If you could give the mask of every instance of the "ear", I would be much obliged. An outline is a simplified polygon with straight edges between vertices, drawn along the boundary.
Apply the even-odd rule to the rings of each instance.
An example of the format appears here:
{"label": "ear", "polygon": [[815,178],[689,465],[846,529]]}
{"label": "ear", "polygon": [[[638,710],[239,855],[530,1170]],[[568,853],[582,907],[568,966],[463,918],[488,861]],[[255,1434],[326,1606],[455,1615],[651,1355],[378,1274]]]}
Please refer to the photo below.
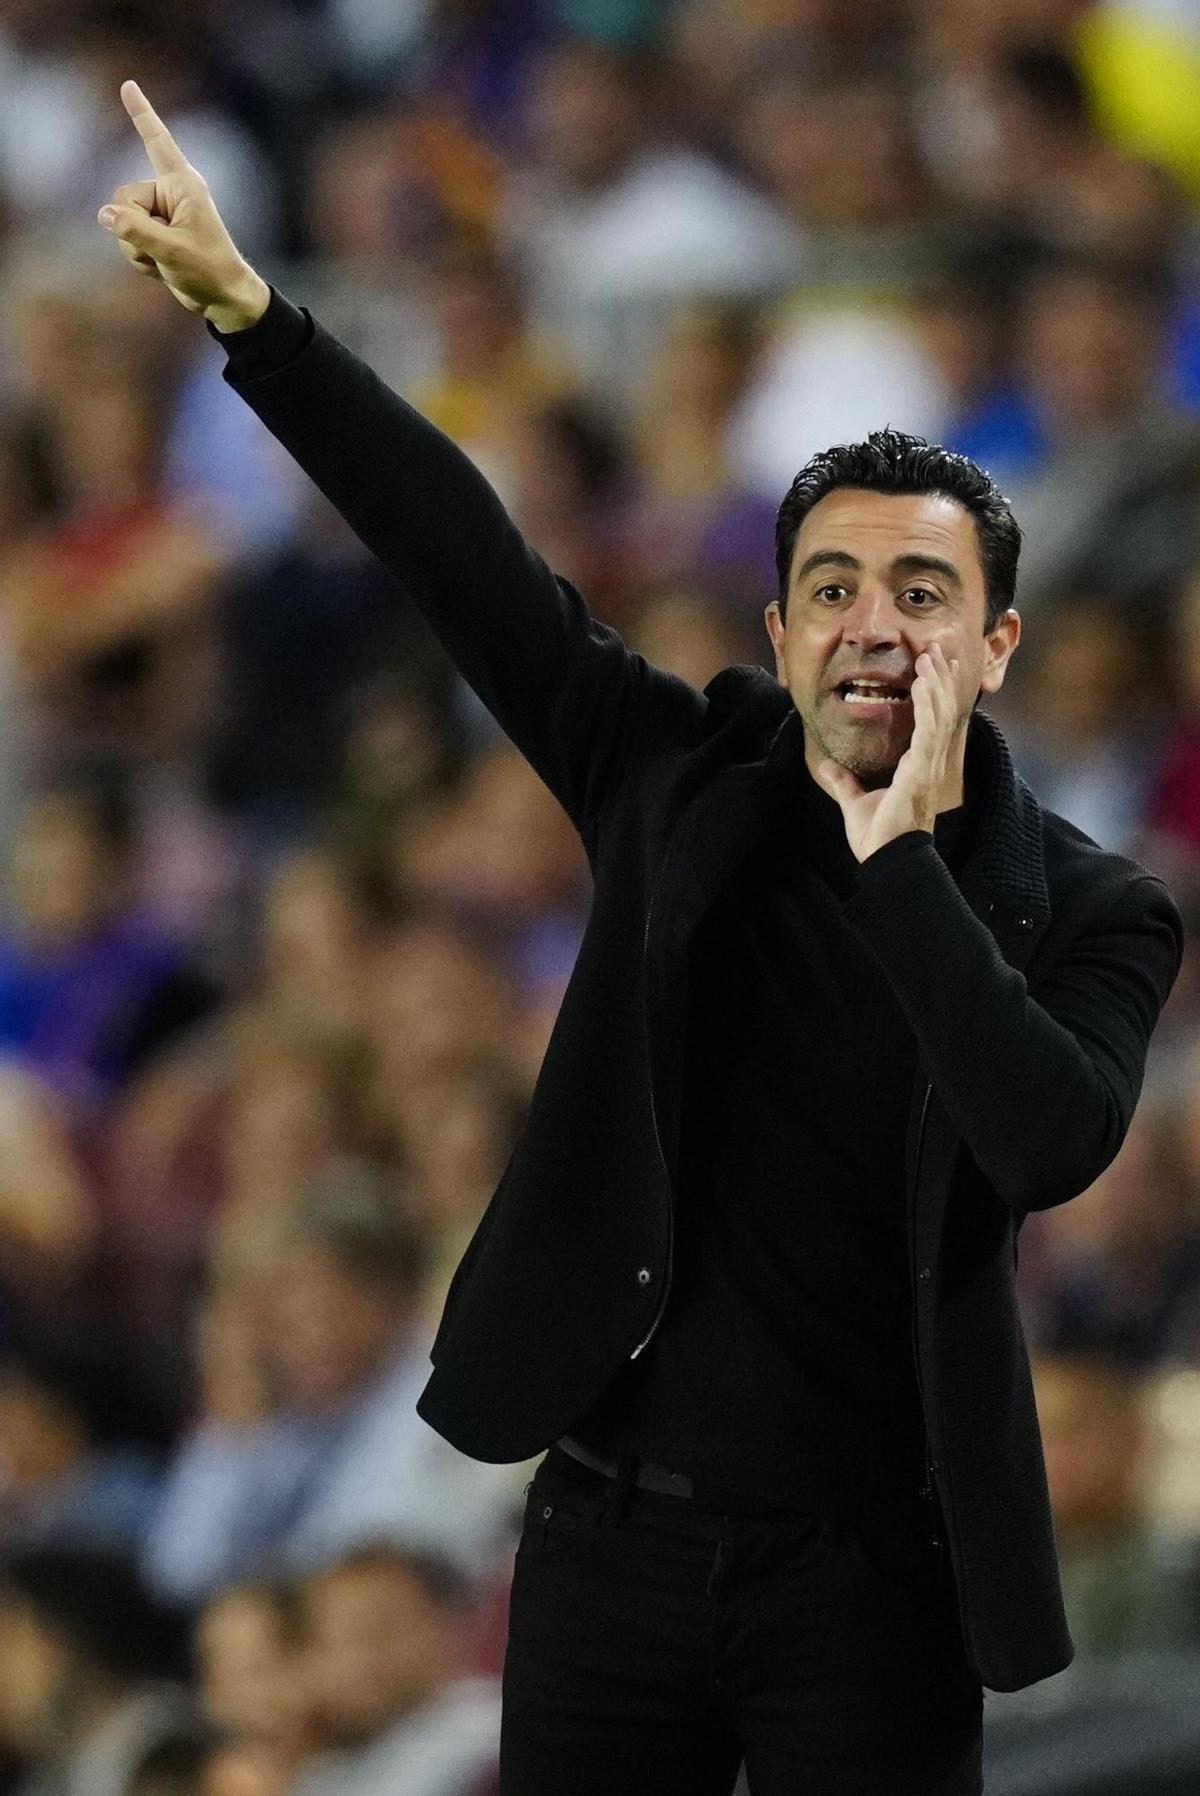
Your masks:
{"label": "ear", "polygon": [[985,647],[985,660],[981,680],[981,692],[994,693],[1000,689],[1004,680],[1008,663],[1019,642],[1021,633],[1021,620],[1017,610],[1010,608],[998,619],[995,629],[987,635]]}
{"label": "ear", "polygon": [[778,601],[773,599],[766,609],[765,616],[766,626],[774,649],[778,682],[786,686],[786,669],[784,655],[786,636],[786,626],[781,616]]}

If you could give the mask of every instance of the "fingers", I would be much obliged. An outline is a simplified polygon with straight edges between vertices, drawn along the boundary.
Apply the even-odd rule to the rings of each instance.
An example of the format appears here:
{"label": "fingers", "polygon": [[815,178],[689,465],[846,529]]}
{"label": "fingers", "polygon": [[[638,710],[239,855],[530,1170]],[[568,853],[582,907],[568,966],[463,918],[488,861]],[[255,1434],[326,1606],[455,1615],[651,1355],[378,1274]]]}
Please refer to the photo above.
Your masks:
{"label": "fingers", "polygon": [[935,753],[939,736],[950,737],[957,717],[957,697],[953,681],[958,667],[957,659],[947,659],[941,644],[936,642],[918,656],[915,664],[916,674],[912,692],[914,708],[914,737],[920,734],[927,739],[928,750]]}
{"label": "fingers", "polygon": [[119,206],[110,203],[99,210],[98,221],[117,238],[123,249],[127,248],[135,254],[150,258],[161,258],[169,255],[174,242],[168,225],[137,206]]}
{"label": "fingers", "polygon": [[830,795],[839,802],[861,796],[864,789],[852,772],[831,758],[826,757],[819,762],[815,770],[818,781]]}
{"label": "fingers", "polygon": [[123,257],[135,271],[161,280],[162,276],[157,263],[153,258],[125,243],[119,243],[118,246]]}
{"label": "fingers", "polygon": [[921,690],[933,697],[936,701],[946,698],[953,702],[955,697],[954,680],[958,667],[957,658],[948,659],[940,642],[934,642],[930,648],[917,656],[915,667]]}
{"label": "fingers", "polygon": [[136,129],[144,142],[151,165],[159,175],[177,174],[190,168],[186,158],[138,85],[130,79],[122,84],[120,91],[122,101]]}
{"label": "fingers", "polygon": [[157,184],[154,180],[146,180],[122,185],[116,189],[112,197],[111,204],[122,207],[133,207],[152,212],[155,204]]}

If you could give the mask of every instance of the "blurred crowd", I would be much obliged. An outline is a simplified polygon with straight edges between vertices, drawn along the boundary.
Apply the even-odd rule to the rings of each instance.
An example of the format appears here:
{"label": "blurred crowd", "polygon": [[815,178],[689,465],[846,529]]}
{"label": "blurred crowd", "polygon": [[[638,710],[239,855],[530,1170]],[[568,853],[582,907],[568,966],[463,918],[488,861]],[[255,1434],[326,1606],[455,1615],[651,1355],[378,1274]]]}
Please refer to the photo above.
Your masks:
{"label": "blurred crowd", "polygon": [[577,948],[589,895],[586,861],[566,818],[464,686],[419,616],[221,380],[222,350],[156,283],[133,279],[93,217],[115,186],[144,172],[117,88],[135,76],[204,175],[246,256],[361,353],[473,455],[536,546],[642,654],[700,686],[731,661],[770,664],[761,612],[772,595],[774,508],[810,452],[890,422],[970,454],[998,476],[1025,530],[1022,646],[992,710],[1043,803],[1167,877],[1187,919],[1188,949],[1125,1148],[1092,1191],[1024,1225],[1019,1274],[1078,1666],[1200,1647],[1200,24],[1182,0],[209,0],[205,0],[0,0],[0,1547],[0,1790],[44,1796],[486,1796],[494,1787],[507,1591],[529,1466],[467,1461],[414,1414],[446,1285],[513,1147]]}

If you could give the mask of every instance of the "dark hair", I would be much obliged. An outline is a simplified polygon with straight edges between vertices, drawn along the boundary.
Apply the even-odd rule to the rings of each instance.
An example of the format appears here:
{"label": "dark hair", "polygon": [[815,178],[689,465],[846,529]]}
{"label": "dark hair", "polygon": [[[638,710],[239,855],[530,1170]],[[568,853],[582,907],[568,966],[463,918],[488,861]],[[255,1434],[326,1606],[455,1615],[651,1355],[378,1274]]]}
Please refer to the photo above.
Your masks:
{"label": "dark hair", "polygon": [[0,1558],[0,1601],[18,1604],[32,1612],[46,1629],[65,1642],[73,1654],[96,1672],[125,1686],[147,1678],[185,1678],[188,1665],[187,1618],[183,1611],[158,1599],[143,1581],[136,1559],[125,1551],[90,1545],[65,1543],[14,1546]]}
{"label": "dark hair", "polygon": [[1058,45],[1051,43],[1023,43],[1012,48],[1002,60],[1003,75],[1010,87],[1033,109],[1054,125],[1084,131],[1092,124],[1092,108],[1088,84],[1076,60]]}
{"label": "dark hair", "polygon": [[173,1733],[157,1740],[139,1759],[126,1788],[126,1796],[191,1796],[201,1788],[201,1779],[217,1743],[198,1730],[194,1736]]}
{"label": "dark hair", "polygon": [[990,632],[1014,600],[1021,533],[1008,503],[991,477],[968,458],[914,436],[889,428],[871,433],[864,443],[835,446],[814,456],[797,474],[780,507],[776,524],[776,561],[779,583],[779,607],[785,620],[788,585],[796,539],[804,519],[819,501],[836,489],[853,488],[891,494],[929,494],[953,499],[975,517],[986,587],[985,633]]}
{"label": "dark hair", "polygon": [[309,1578],[310,1587],[328,1578],[360,1572],[396,1573],[415,1582],[432,1606],[444,1610],[459,1608],[470,1601],[472,1592],[468,1576],[440,1549],[378,1538],[361,1541],[315,1569]]}

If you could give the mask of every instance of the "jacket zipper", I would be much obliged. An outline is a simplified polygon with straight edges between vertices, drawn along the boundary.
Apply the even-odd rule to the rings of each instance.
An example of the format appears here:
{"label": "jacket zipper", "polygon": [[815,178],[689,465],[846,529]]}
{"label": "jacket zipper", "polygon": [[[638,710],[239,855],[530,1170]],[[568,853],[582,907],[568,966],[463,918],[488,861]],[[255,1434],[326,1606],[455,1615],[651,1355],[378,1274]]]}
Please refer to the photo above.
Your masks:
{"label": "jacket zipper", "polygon": [[665,1309],[669,1293],[673,1265],[674,1209],[670,1175],[661,1139],[654,1093],[654,1069],[649,1027],[649,940],[656,893],[652,893],[647,913],[643,945],[643,960],[647,978],[647,1000],[645,1018],[646,1044],[651,1118],[656,1148],[668,1190],[668,1229],[667,1262],[662,1291],[657,1309],[648,1332],[630,1354],[630,1361],[635,1360],[649,1343],[658,1327]]}
{"label": "jacket zipper", "polygon": [[933,1499],[934,1479],[932,1455],[925,1416],[924,1387],[919,1354],[918,1310],[916,1282],[916,1212],[922,1151],[927,1112],[933,1088],[931,1082],[926,1089],[919,1122],[913,1181],[913,1195],[910,1216],[910,1262],[913,1278],[912,1328],[912,1349],[918,1389],[922,1402],[925,1466],[925,1482],[919,1494],[925,1499]]}

